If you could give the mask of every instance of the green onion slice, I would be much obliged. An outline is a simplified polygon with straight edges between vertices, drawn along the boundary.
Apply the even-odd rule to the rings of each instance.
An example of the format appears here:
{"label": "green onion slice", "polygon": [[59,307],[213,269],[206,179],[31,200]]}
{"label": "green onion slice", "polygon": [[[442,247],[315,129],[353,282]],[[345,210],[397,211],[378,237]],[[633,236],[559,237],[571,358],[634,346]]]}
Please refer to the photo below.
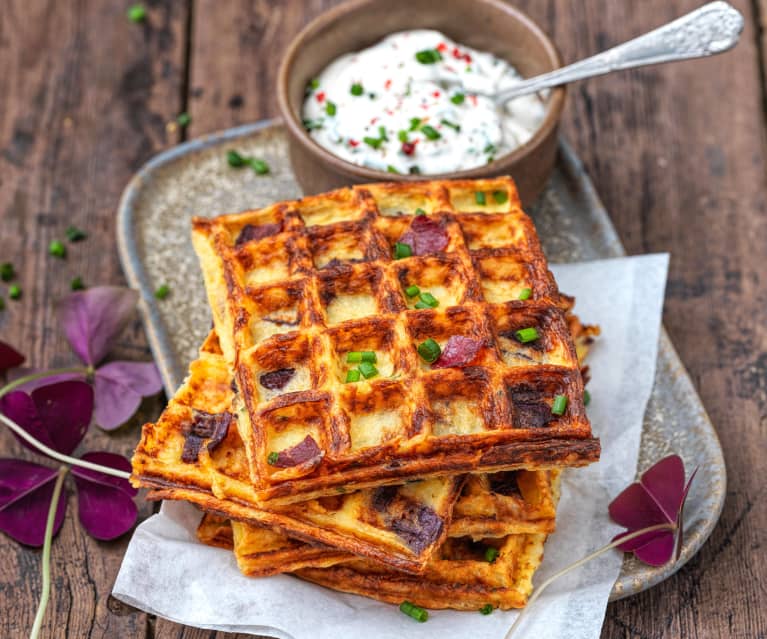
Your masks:
{"label": "green onion slice", "polygon": [[377,358],[376,353],[373,351],[361,351],[361,361],[364,362],[377,363]]}
{"label": "green onion slice", "polygon": [[567,396],[563,395],[557,395],[554,399],[551,410],[552,414],[562,416],[565,412],[567,407],[568,401]]}
{"label": "green onion slice", "polygon": [[74,226],[69,226],[65,231],[67,238],[70,242],[76,242],[80,241],[85,240],[88,236],[86,232]]}
{"label": "green onion slice", "polygon": [[162,300],[168,297],[170,293],[170,289],[167,284],[163,284],[157,288],[154,294],[156,298]]}
{"label": "green onion slice", "polygon": [[423,125],[420,130],[429,140],[436,140],[442,137],[441,135],[436,129],[429,125]]}
{"label": "green onion slice", "polygon": [[422,118],[414,117],[410,119],[410,126],[409,131],[413,131],[417,130],[420,126],[422,121],[421,119]]}
{"label": "green onion slice", "polygon": [[398,140],[402,142],[408,142],[408,131],[403,129],[398,131]]}
{"label": "green onion slice", "polygon": [[358,363],[362,361],[362,351],[352,351],[348,353],[346,359],[347,363]]}
{"label": "green onion slice", "polygon": [[335,116],[337,111],[337,108],[335,103],[331,101],[327,101],[325,109],[327,115],[331,116]]}
{"label": "green onion slice", "polygon": [[249,158],[248,162],[255,172],[259,175],[264,175],[270,173],[270,168],[268,164],[263,160],[255,158]]}
{"label": "green onion slice", "polygon": [[12,280],[15,275],[15,271],[14,266],[10,263],[4,263],[0,265],[0,280],[7,282]]}
{"label": "green onion slice", "polygon": [[400,242],[396,242],[394,250],[394,259],[401,259],[412,256],[412,247],[408,244]]}
{"label": "green onion slice", "polygon": [[397,168],[392,165],[387,165],[387,172],[395,174],[399,174],[400,172]]}
{"label": "green onion slice", "polygon": [[410,297],[414,297],[420,294],[420,288],[416,285],[411,285],[405,289],[406,294]]}
{"label": "green onion slice", "polygon": [[537,340],[539,336],[538,330],[534,327],[529,327],[518,330],[514,333],[516,339],[522,343],[526,343]]}
{"label": "green onion slice", "polygon": [[529,299],[532,295],[532,289],[528,287],[522,289],[519,294],[518,299],[524,301]]}
{"label": "green onion slice", "polygon": [[438,343],[430,338],[418,345],[417,350],[419,354],[426,362],[431,363],[437,360],[441,353],[441,349]]}
{"label": "green onion slice", "polygon": [[367,379],[374,377],[379,374],[379,372],[375,365],[368,361],[363,360],[358,367],[359,372]]}
{"label": "green onion slice", "polygon": [[228,150],[227,153],[227,161],[230,166],[235,168],[239,168],[245,166],[247,160],[235,150]]}
{"label": "green onion slice", "polygon": [[347,371],[346,378],[346,383],[351,383],[360,381],[360,371],[356,369],[352,369]]}
{"label": "green onion slice", "polygon": [[591,400],[591,396],[588,390],[584,388],[583,400],[584,406],[588,406]]}
{"label": "green onion slice", "polygon": [[421,301],[417,301],[414,306],[414,308],[420,310],[429,309],[433,308],[428,304],[426,303]]}
{"label": "green onion slice", "polygon": [[425,215],[426,215],[426,211],[422,208],[418,207],[420,208],[416,208],[415,213],[416,216]]}
{"label": "green onion slice", "polygon": [[462,93],[455,93],[450,99],[453,104],[459,105],[463,103],[465,99],[465,95]]}
{"label": "green onion slice", "polygon": [[355,96],[361,96],[364,92],[363,86],[359,83],[353,83],[350,89],[350,93]]}
{"label": "green onion slice", "polygon": [[147,10],[143,5],[139,4],[135,4],[128,8],[127,12],[127,16],[131,21],[136,23],[141,22],[145,20],[147,14]]}
{"label": "green onion slice", "polygon": [[493,197],[497,204],[502,204],[508,202],[508,193],[503,190],[497,190],[493,192]]}
{"label": "green onion slice", "polygon": [[72,291],[82,290],[86,288],[83,282],[81,277],[78,276],[71,281],[70,287]]}
{"label": "green onion slice", "polygon": [[486,204],[486,200],[485,193],[480,191],[476,191],[478,192],[475,192],[475,199],[476,203],[480,205],[484,205]]}
{"label": "green onion slice", "polygon": [[22,291],[19,285],[14,284],[9,287],[8,291],[8,295],[12,300],[16,300],[20,299],[22,295]]}
{"label": "green onion slice", "polygon": [[378,149],[381,145],[384,140],[367,136],[363,138],[363,142],[375,149]]}
{"label": "green onion slice", "polygon": [[280,455],[276,452],[270,452],[267,458],[267,462],[271,465],[274,465],[277,461]]}
{"label": "green onion slice", "polygon": [[55,257],[62,258],[62,259],[66,257],[66,249],[62,242],[55,240],[50,243],[49,248],[49,254]]}
{"label": "green onion slice", "polygon": [[400,611],[409,616],[417,621],[422,623],[428,621],[428,612],[423,608],[408,601],[403,601],[400,605]]}
{"label": "green onion slice", "polygon": [[416,52],[415,56],[418,62],[422,64],[433,64],[441,60],[442,60],[442,55],[438,50],[434,49],[427,49]]}
{"label": "green onion slice", "polygon": [[422,292],[420,295],[420,300],[424,303],[428,305],[429,307],[434,308],[438,306],[439,304],[438,300],[429,292]]}
{"label": "green onion slice", "polygon": [[492,563],[496,560],[500,553],[499,550],[493,547],[489,547],[485,550],[484,557],[486,562]]}

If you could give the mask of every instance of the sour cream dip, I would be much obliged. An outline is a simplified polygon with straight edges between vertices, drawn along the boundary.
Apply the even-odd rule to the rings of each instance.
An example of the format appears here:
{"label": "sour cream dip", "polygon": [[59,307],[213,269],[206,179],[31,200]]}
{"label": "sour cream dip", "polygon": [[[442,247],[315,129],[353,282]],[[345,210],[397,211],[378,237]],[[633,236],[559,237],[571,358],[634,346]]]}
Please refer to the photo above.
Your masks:
{"label": "sour cream dip", "polygon": [[539,127],[545,115],[546,102],[537,94],[517,98],[500,107],[482,93],[492,95],[519,82],[522,77],[509,63],[493,55],[458,44],[435,30],[411,30],[392,34],[370,48],[339,57],[308,84],[302,112],[304,125],[314,140],[335,155],[354,164],[393,173],[430,175],[480,167],[526,143]]}

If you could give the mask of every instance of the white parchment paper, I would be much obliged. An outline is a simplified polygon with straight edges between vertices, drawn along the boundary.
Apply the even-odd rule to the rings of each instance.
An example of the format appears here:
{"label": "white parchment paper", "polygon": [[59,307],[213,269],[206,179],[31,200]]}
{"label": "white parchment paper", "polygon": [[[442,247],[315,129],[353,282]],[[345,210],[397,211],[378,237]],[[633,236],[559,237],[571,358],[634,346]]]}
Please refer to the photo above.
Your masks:
{"label": "white parchment paper", "polygon": [[[189,504],[165,502],[160,513],[141,524],[134,533],[112,592],[117,598],[143,610],[191,626],[291,639],[333,639],[363,636],[367,639],[396,639],[415,637],[501,639],[517,613],[495,611],[487,617],[474,612],[432,611],[428,622],[420,625],[391,606],[354,595],[341,594],[285,575],[256,579],[241,576],[231,552],[204,546],[196,541],[195,530],[201,515]],[[552,267],[561,290],[577,297],[576,311],[585,323],[598,323],[603,331],[590,356],[592,401],[588,408],[594,431],[602,440],[602,459],[588,468],[567,470],[563,475],[562,498],[558,509],[557,530],[547,541],[544,561],[536,576],[535,583],[608,542],[619,529],[608,519],[607,503],[635,478],[644,411],[653,385],[668,255],[650,255]],[[599,637],[609,594],[621,567],[621,555],[616,552],[605,555],[551,586],[536,603],[519,636],[540,639],[593,639]]]}

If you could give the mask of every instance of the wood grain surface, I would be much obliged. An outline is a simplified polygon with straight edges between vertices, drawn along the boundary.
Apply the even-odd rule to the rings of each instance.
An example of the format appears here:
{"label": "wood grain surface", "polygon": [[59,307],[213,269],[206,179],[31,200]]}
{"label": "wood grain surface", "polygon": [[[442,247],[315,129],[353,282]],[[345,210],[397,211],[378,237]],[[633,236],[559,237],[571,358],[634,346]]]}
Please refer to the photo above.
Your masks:
{"label": "wood grain surface", "polygon": [[[767,562],[765,558],[765,437],[767,433],[767,174],[765,160],[765,0],[734,1],[748,22],[740,45],[730,54],[708,60],[637,70],[577,84],[571,88],[563,130],[585,164],[630,253],[669,251],[672,255],[664,321],[720,434],[728,467],[729,489],[722,520],[700,553],[674,577],[645,593],[608,606],[603,638],[767,638]],[[0,338],[21,347],[35,366],[67,365],[73,358],[55,322],[55,304],[78,274],[88,284],[124,284],[115,250],[114,219],[118,196],[134,171],[151,156],[184,138],[275,115],[274,81],[281,53],[299,28],[334,2],[319,0],[151,0],[146,23],[131,24],[121,2],[5,0],[0,11],[0,260],[16,263],[24,296],[0,314]],[[53,595],[42,636],[189,639],[241,637],[188,628],[138,612],[108,597],[128,539],[97,543],[82,532],[76,519],[76,500],[71,497],[66,521],[53,546]],[[517,0],[554,38],[569,62],[637,34],[701,4],[693,0]],[[39,551],[25,549],[0,534],[0,637],[25,637],[31,625],[40,588]],[[157,416],[163,398],[147,401],[140,414],[115,434],[89,433],[90,447],[129,453],[137,437],[139,422]],[[73,223],[91,232],[88,241],[72,246],[64,263],[47,256],[47,245]],[[139,322],[134,323],[122,338],[118,355],[139,359],[150,357]],[[0,433],[0,455],[18,455],[20,447],[5,433]],[[193,119],[186,133],[170,124],[185,109]]]}

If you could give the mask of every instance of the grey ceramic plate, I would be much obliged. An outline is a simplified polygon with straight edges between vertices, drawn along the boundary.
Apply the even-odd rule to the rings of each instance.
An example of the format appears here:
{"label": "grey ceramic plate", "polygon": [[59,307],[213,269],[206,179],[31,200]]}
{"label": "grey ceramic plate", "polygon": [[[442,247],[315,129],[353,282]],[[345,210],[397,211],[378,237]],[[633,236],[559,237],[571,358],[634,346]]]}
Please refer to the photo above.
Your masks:
{"label": "grey ceramic plate", "polygon": [[[120,257],[129,284],[142,292],[141,308],[150,345],[163,377],[166,393],[172,394],[184,378],[187,367],[211,325],[201,277],[190,239],[190,218],[195,214],[208,215],[245,210],[301,195],[289,166],[284,131],[279,123],[260,122],[193,140],[160,154],[141,169],[124,191],[118,214],[118,242]],[[662,330],[655,384],[645,417],[639,465],[641,469],[672,451],[682,451],[686,468],[703,467],[707,473],[699,474],[685,510],[695,516],[687,522],[681,558],[675,563],[656,569],[627,558],[611,595],[613,600],[645,590],[674,573],[697,552],[716,524],[725,498],[726,472],[718,437],[667,334]],[[562,145],[559,163],[544,193],[531,211],[550,262],[571,262],[621,256],[626,253],[582,166],[568,146]],[[235,171],[226,165],[226,149],[231,148],[266,159],[272,169],[270,177],[259,177],[249,170]],[[171,287],[172,303],[157,303],[152,293],[163,282]]]}

